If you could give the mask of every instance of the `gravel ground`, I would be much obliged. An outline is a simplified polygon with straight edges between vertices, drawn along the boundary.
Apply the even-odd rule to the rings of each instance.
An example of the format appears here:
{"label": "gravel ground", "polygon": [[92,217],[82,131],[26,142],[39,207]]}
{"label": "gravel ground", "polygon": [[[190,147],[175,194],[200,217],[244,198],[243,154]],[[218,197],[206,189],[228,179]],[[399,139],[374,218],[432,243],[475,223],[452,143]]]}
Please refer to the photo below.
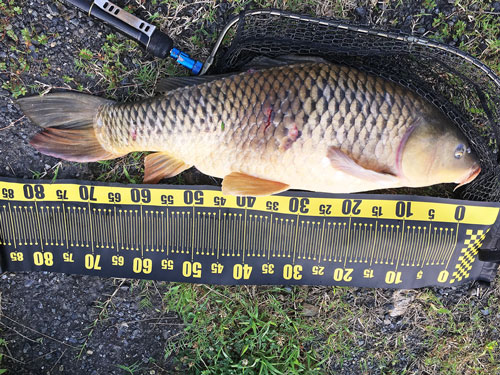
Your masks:
{"label": "gravel ground", "polygon": [[[118,366],[128,367],[136,373],[171,374],[171,360],[164,358],[164,349],[168,340],[178,335],[182,323],[175,315],[163,313],[160,283],[156,284],[114,279],[44,273],[2,274],[0,281],[2,315],[0,319],[1,338],[8,343],[0,368],[7,368],[10,374],[125,374],[130,372]],[[110,30],[67,5],[49,1],[17,1],[23,13],[10,19],[10,25],[17,36],[23,28],[33,28],[35,33],[49,36],[46,44],[37,43],[25,53],[21,41],[15,43],[7,37],[0,38],[0,61],[6,61],[8,70],[21,57],[29,61],[30,69],[17,77],[29,91],[36,92],[45,89],[71,89],[61,78],[65,75],[73,77],[89,92],[102,95],[105,86],[99,77],[90,77],[75,69],[74,60],[82,48],[98,52]],[[14,103],[11,92],[0,88],[0,127],[8,127],[0,133],[0,177],[32,178],[46,173],[51,176],[59,160],[39,154],[28,143],[29,138],[39,130],[24,118]],[[100,173],[97,165],[64,162],[58,170],[58,179],[70,178],[95,180]],[[14,78],[0,71],[0,82],[6,82]],[[144,294],[148,287],[153,289],[150,296]],[[152,59],[144,55],[145,62]],[[47,64],[51,65],[46,75]],[[132,64],[130,59],[124,63]]]}
{"label": "gravel ground", "polygon": [[[0,277],[1,304],[0,337],[7,342],[0,368],[7,368],[11,374],[176,374],[171,358],[164,358],[164,348],[167,342],[175,339],[182,331],[181,321],[174,315],[164,312],[161,295],[167,284],[45,273],[6,273]],[[75,81],[89,92],[99,95],[105,93],[122,99],[128,97],[128,92],[123,90],[108,91],[106,80],[99,76],[90,77],[75,68],[74,60],[82,49],[99,51],[109,30],[97,22],[67,6],[46,0],[20,0],[15,2],[22,10],[22,14],[9,17],[10,30],[20,37],[24,28],[30,28],[38,35],[44,34],[49,38],[42,42],[34,41],[29,48],[5,34],[0,35],[0,62],[6,62],[6,71],[0,70],[0,83],[16,81],[27,89],[27,94],[53,89],[75,89]],[[0,176],[7,177],[30,178],[40,176],[52,177],[56,167],[58,179],[67,178],[94,180],[102,173],[98,164],[80,164],[63,162],[58,168],[59,160],[39,154],[28,143],[28,139],[37,132],[36,127],[27,121],[13,102],[11,89],[0,89]],[[428,16],[422,16],[416,27],[413,19],[422,9],[409,2],[399,7],[374,11],[370,1],[350,2],[345,15],[362,22],[390,25],[397,19],[397,25],[407,31],[424,34],[432,28],[432,14],[440,11],[451,13],[454,6],[447,1],[436,1]],[[158,6],[154,9],[169,14],[166,26],[175,31],[174,38],[180,45],[193,46],[185,41],[193,35],[193,29],[202,24],[209,33],[217,31],[234,8],[226,3],[220,4],[212,21],[204,21],[190,26],[185,20],[196,14],[196,5],[181,0],[178,13],[170,6]],[[469,298],[468,285],[461,288],[435,291],[438,299],[447,307]],[[401,320],[387,316],[391,306],[387,307],[380,317],[381,334],[389,334],[409,327],[400,325]],[[488,327],[499,326],[500,317],[485,310],[486,301],[474,296],[475,310],[482,311]],[[360,289],[355,292],[359,303],[370,309],[370,291]],[[348,364],[333,363],[330,368],[333,373],[351,374]],[[413,355],[418,356],[427,348],[415,335]],[[310,11],[330,15],[328,5],[312,6]],[[199,175],[194,172],[183,177],[189,183],[201,183]],[[126,67],[137,68],[131,56],[122,62]],[[26,60],[30,66],[26,71],[18,71],[21,59]],[[498,333],[487,329],[484,334],[491,335],[491,340],[498,340]],[[201,48],[197,51],[200,57],[206,56],[208,49]],[[144,62],[154,61],[149,57],[139,54],[139,58]],[[493,2],[491,8],[500,10],[500,2]],[[450,38],[447,42],[455,45],[460,41]],[[74,81],[67,83],[63,76],[73,77]],[[407,358],[401,363],[411,363],[412,358]],[[487,293],[498,295],[498,290]],[[131,83],[125,80],[121,84],[126,85]]]}
{"label": "gravel ground", "polygon": [[[150,295],[146,295],[144,289],[126,280],[44,273],[2,274],[0,285],[2,292],[2,316],[0,322],[2,338],[8,342],[7,359],[1,364],[15,374],[121,374],[126,372],[117,366],[135,366],[152,374],[167,374],[171,362],[163,358],[164,343],[179,333],[182,327],[176,315],[162,313],[161,288],[149,291]],[[158,309],[145,308],[145,301],[153,306]]]}

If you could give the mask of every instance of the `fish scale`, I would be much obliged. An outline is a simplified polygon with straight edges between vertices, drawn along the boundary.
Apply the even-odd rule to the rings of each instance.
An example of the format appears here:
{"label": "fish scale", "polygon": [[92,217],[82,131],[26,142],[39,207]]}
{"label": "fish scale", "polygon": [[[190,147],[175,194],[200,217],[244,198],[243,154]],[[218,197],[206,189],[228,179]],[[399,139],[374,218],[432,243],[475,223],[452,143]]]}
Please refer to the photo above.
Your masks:
{"label": "fish scale", "polygon": [[[100,141],[105,149],[117,154],[135,151],[167,151],[204,169],[204,165],[212,162],[204,160],[214,156],[214,150],[230,160],[231,164],[258,175],[262,168],[247,166],[245,162],[262,164],[262,159],[275,159],[286,152],[297,157],[303,152],[312,152],[320,145],[338,147],[362,166],[380,171],[394,172],[395,153],[402,138],[412,122],[417,120],[424,103],[412,93],[380,78],[370,76],[358,70],[329,64],[301,64],[292,66],[245,73],[196,86],[185,87],[169,92],[162,96],[135,104],[104,105],[99,112],[103,125],[97,132]],[[303,134],[289,146],[282,147],[287,130],[294,126]],[[315,142],[307,142],[305,138],[311,138]],[[213,164],[220,161],[211,159]]]}

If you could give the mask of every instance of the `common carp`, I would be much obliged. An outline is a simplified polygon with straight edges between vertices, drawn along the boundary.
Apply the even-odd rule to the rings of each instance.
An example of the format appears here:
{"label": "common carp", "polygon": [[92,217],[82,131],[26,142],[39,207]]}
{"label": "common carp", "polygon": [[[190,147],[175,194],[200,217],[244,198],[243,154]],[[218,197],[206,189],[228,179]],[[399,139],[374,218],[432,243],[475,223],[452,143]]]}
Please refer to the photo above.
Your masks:
{"label": "common carp", "polygon": [[40,97],[30,97],[17,100],[24,113],[44,129],[29,142],[42,153],[70,161],[89,162],[116,158],[135,151],[155,151],[145,157],[145,183],[157,183],[161,178],[172,177],[193,166],[206,174],[223,178],[222,189],[225,194],[258,196],[276,193],[289,189],[298,189],[336,193],[345,193],[406,186],[419,187],[442,183],[466,184],[476,177],[481,169],[466,139],[436,107],[409,90],[389,81],[346,66],[312,62],[273,67],[220,77],[190,78],[176,78],[172,81],[178,86],[162,95],[135,103],[117,103],[101,98],[77,93],[55,93]]}

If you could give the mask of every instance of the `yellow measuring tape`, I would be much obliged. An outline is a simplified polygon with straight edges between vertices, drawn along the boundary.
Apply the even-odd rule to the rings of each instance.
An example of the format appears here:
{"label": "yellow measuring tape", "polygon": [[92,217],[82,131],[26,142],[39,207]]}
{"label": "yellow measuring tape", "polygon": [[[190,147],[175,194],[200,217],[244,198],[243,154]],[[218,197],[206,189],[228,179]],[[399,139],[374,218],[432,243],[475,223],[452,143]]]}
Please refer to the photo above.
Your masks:
{"label": "yellow measuring tape", "polygon": [[405,288],[432,285],[451,285],[468,280],[492,278],[491,264],[477,260],[477,252],[488,230],[497,221],[500,205],[426,197],[378,195],[337,195],[314,193],[287,193],[265,197],[243,197],[225,196],[215,187],[175,186],[114,185],[68,181],[55,183],[0,180],[0,237],[2,270],[49,270],[58,272],[204,283],[233,284],[315,284]]}

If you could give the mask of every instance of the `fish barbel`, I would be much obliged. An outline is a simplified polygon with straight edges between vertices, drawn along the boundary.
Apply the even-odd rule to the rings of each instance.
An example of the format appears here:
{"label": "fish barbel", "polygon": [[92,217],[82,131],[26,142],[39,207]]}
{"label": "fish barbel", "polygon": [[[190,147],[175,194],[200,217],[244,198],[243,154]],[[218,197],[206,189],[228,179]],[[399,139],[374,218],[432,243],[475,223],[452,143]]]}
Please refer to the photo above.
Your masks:
{"label": "fish barbel", "polygon": [[437,108],[409,90],[394,83],[353,68],[326,63],[303,63],[246,72],[220,78],[205,78],[203,83],[191,85],[192,78],[177,78],[179,87],[159,96],[135,103],[118,103],[84,94],[60,93],[24,98],[18,101],[26,115],[45,129],[31,139],[31,144],[42,153],[71,161],[88,162],[114,158],[136,151],[155,151],[145,158],[145,182],[154,183],[165,177],[171,177],[193,166],[206,174],[223,178],[223,193],[238,195],[267,195],[290,189],[300,189],[336,193],[344,193],[405,186],[416,187],[452,182],[460,184],[468,183],[480,173],[480,167],[465,138]]}

